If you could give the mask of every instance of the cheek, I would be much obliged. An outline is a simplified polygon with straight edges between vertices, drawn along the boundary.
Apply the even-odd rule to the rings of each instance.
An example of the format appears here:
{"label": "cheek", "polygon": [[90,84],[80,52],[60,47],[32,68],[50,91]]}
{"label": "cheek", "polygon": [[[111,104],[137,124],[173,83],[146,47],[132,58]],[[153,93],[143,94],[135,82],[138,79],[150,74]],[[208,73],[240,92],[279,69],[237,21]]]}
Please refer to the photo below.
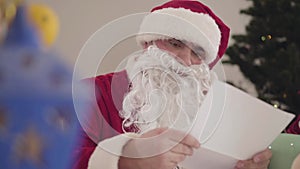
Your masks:
{"label": "cheek", "polygon": [[194,56],[196,57],[192,59],[192,64],[194,65],[198,65],[202,63],[202,61],[198,56]]}
{"label": "cheek", "polygon": [[164,50],[168,50],[167,49],[166,43],[161,41],[162,40],[159,40],[155,42],[156,46],[160,49]]}

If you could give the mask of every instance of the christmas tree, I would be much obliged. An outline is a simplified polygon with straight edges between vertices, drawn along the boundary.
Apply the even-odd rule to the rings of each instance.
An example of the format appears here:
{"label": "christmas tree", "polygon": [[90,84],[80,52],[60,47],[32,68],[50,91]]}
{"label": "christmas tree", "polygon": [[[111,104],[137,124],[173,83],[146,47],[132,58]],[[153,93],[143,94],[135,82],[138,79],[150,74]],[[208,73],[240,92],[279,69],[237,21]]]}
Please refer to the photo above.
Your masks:
{"label": "christmas tree", "polygon": [[255,86],[259,98],[281,109],[292,112],[296,114],[300,114],[300,32],[300,1],[296,0],[252,0],[252,5],[248,8],[240,11],[241,13],[252,17],[249,23],[246,27],[246,33],[232,36],[234,43],[228,48],[227,53],[229,60],[223,63],[238,65],[241,71]]}

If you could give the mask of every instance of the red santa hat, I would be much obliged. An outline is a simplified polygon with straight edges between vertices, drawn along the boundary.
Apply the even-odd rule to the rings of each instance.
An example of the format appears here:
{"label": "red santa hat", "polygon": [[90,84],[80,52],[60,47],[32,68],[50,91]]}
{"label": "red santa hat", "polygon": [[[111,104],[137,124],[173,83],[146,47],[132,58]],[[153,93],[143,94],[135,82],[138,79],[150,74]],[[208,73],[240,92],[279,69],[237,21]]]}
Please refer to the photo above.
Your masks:
{"label": "red santa hat", "polygon": [[226,26],[220,18],[214,14],[210,8],[203,4],[197,1],[185,0],[173,0],[152,9],[150,14],[149,14],[144,18],[140,28],[139,34],[137,38],[138,43],[143,44],[146,42],[148,42],[160,39],[166,39],[173,38],[190,42],[196,45],[201,46],[205,50],[206,54],[205,62],[210,65],[210,68],[212,68],[224,54],[226,50],[228,43],[230,29]]}

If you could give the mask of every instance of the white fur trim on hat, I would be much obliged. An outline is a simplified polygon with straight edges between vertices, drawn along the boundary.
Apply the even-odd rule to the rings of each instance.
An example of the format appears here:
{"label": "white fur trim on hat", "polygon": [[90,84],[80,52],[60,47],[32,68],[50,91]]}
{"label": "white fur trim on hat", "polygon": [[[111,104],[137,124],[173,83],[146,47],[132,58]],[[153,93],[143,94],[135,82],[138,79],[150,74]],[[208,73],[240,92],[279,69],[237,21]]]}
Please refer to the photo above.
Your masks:
{"label": "white fur trim on hat", "polygon": [[157,10],[147,15],[143,20],[142,24],[141,24],[139,33],[137,37],[137,41],[139,44],[143,44],[143,42],[148,42],[160,39],[176,38],[175,39],[188,41],[200,46],[205,50],[206,56],[205,63],[209,64],[217,57],[219,46],[221,39],[221,33],[214,19],[207,14],[194,12],[188,9],[180,8],[166,8]]}

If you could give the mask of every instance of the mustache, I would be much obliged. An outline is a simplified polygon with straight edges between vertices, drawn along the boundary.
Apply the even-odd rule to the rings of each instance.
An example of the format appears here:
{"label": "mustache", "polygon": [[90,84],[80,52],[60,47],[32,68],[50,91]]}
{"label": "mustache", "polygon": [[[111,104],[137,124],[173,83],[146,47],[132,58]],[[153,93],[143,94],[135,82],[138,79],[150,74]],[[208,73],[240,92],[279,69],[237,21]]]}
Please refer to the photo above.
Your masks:
{"label": "mustache", "polygon": [[[176,73],[177,75],[185,77],[191,74],[195,74],[200,76],[200,77],[204,74],[209,74],[209,67],[205,64],[196,65],[188,66],[184,65],[181,63],[173,56],[167,52],[160,49],[154,45],[150,45],[145,51],[141,51],[135,54],[133,64],[130,65],[132,70],[131,72],[136,72],[134,73],[140,72],[144,70],[151,69],[159,69],[168,73]],[[206,70],[206,73],[202,72]],[[134,75],[130,76],[133,77]]]}
{"label": "mustache", "polygon": [[[181,63],[168,53],[154,46],[150,46],[147,50],[131,57],[134,64],[130,63],[126,68],[130,80],[132,84],[131,90],[125,95],[123,102],[123,110],[118,113],[124,119],[122,126],[124,132],[126,132],[126,128],[134,128],[136,132],[143,132],[144,126],[154,126],[160,122],[167,124],[174,122],[177,118],[172,116],[178,116],[175,110],[180,110],[200,104],[205,94],[203,91],[208,90],[210,83],[210,74],[208,65],[203,64],[191,66],[182,65]],[[162,101],[154,106],[155,101],[160,100],[159,96],[151,102],[149,98],[149,93],[158,90],[164,94],[165,94],[165,102]],[[193,116],[186,113],[182,117],[186,118],[188,122],[185,123],[190,123],[188,118]],[[155,110],[162,110],[159,115]],[[162,108],[160,104],[165,104]],[[147,106],[152,108],[148,109],[147,110]]]}

